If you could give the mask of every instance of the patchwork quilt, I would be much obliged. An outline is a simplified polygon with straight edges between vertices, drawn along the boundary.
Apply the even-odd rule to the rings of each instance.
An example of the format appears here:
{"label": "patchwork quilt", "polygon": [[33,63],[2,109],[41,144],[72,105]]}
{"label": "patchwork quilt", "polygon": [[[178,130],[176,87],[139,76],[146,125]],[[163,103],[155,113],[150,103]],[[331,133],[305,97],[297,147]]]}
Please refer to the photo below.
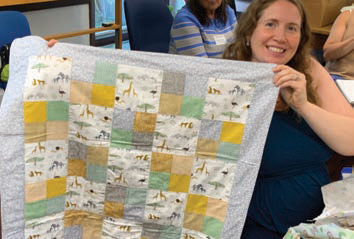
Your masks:
{"label": "patchwork quilt", "polygon": [[15,41],[12,46],[10,70],[10,80],[0,111],[0,140],[2,147],[0,156],[2,213],[3,219],[3,238],[49,239],[68,238],[186,239],[218,239],[239,238],[241,233],[259,166],[265,140],[278,92],[272,83],[272,65],[129,51],[111,50],[60,43],[49,49],[45,41],[37,37],[27,37]]}

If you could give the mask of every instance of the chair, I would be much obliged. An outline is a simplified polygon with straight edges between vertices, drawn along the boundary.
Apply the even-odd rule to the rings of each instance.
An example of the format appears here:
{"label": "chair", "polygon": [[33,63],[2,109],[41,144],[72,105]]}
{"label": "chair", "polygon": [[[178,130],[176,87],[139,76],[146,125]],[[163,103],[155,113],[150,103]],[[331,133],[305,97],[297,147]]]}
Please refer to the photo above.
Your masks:
{"label": "chair", "polygon": [[[24,16],[21,12],[13,11],[0,11],[0,49],[6,44],[11,44],[14,39],[26,36],[31,35],[29,24],[25,15]],[[6,83],[2,82],[0,82],[0,88],[6,88]]]}
{"label": "chair", "polygon": [[21,12],[13,11],[0,11],[0,49],[4,44],[8,44],[10,43],[15,39],[17,38],[26,36],[31,35],[29,24],[25,15],[24,16]]}
{"label": "chair", "polygon": [[130,46],[131,50],[158,52],[168,53],[170,37],[170,32],[173,21],[172,15],[166,3],[162,0],[124,0],[124,9],[125,13]]}

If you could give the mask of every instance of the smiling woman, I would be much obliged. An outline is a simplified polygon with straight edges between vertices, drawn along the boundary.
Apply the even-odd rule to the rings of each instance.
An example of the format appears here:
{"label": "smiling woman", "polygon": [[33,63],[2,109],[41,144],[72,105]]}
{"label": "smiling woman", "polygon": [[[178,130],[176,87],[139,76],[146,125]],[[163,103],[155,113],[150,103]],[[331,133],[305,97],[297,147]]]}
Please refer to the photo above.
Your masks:
{"label": "smiling woman", "polygon": [[289,227],[311,220],[320,214],[324,206],[320,187],[330,182],[325,162],[332,157],[334,151],[346,155],[354,155],[354,113],[352,108],[341,94],[326,70],[309,55],[309,42],[310,30],[305,12],[300,0],[253,0],[246,11],[241,16],[238,22],[235,41],[228,46],[223,57],[227,59],[271,63],[275,63],[273,83],[280,88],[280,92],[269,130],[256,183],[243,232],[242,239],[270,238],[275,239],[283,237]]}

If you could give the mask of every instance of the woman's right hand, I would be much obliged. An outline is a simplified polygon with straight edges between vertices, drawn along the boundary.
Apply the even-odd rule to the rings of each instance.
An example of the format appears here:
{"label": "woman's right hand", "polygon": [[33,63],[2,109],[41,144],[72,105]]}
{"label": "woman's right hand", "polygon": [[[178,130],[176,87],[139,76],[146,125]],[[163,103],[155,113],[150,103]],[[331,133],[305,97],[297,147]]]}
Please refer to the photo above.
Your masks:
{"label": "woman's right hand", "polygon": [[52,39],[48,41],[48,47],[53,47],[57,42],[57,40],[53,39]]}

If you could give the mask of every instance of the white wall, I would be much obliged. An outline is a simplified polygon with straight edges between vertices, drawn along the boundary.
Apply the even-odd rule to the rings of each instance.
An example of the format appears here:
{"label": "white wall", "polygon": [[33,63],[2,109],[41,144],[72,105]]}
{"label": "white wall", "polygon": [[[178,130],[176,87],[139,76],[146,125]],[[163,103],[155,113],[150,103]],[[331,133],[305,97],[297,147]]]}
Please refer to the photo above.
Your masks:
{"label": "white wall", "polygon": [[[88,4],[84,4],[78,5],[36,11],[24,12],[29,22],[31,30],[32,35],[44,36],[46,35],[59,33],[70,32],[89,28],[89,8]],[[89,35],[85,35],[77,37],[64,39],[59,40],[62,42],[82,44],[89,45]]]}

